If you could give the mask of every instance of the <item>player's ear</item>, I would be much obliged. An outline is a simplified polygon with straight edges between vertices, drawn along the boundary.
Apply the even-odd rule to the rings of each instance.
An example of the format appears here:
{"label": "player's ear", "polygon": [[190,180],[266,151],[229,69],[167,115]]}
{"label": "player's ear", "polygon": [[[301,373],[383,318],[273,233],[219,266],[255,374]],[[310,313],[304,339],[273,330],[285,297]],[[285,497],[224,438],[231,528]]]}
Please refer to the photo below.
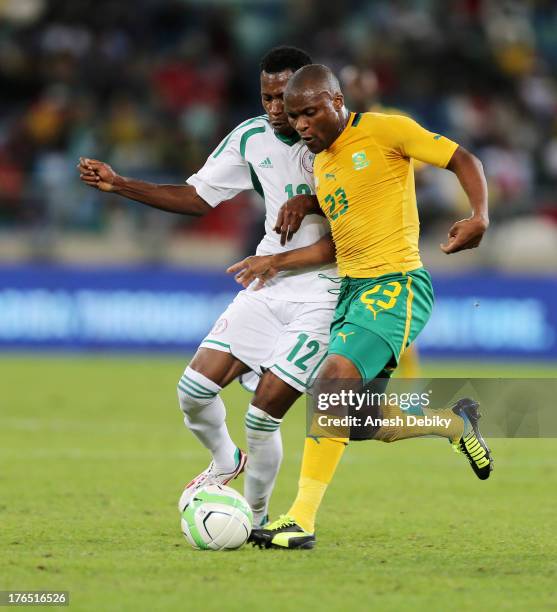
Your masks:
{"label": "player's ear", "polygon": [[333,106],[336,112],[340,111],[344,106],[344,97],[342,93],[339,92],[334,95],[333,102]]}

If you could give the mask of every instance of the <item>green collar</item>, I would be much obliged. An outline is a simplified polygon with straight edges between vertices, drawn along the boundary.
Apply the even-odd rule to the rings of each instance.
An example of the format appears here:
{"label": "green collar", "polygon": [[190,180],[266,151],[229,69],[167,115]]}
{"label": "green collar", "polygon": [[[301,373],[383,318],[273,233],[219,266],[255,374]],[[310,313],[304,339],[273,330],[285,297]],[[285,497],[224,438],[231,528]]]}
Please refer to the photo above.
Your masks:
{"label": "green collar", "polygon": [[300,135],[296,132],[291,136],[285,136],[280,134],[276,132],[274,132],[275,136],[280,140],[286,144],[290,146],[294,145],[295,144],[301,140],[301,139]]}

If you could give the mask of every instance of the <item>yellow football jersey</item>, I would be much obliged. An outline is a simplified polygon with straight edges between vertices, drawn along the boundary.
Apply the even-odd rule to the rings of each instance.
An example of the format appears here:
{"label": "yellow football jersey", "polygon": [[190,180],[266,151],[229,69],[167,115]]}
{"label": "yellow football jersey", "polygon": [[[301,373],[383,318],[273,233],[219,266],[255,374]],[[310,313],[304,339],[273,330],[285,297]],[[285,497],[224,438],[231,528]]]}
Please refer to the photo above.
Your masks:
{"label": "yellow football jersey", "polygon": [[428,131],[408,117],[373,113],[351,113],[347,126],[331,146],[316,156],[314,164],[316,191],[320,205],[330,222],[337,255],[339,270],[342,275],[358,278],[367,278],[394,272],[407,272],[422,266],[418,247],[419,235],[419,222],[416,201],[412,158],[440,167],[446,167],[459,144],[439,135]]}
{"label": "yellow football jersey", "polygon": [[[410,117],[405,111],[395,107],[384,106],[379,103],[374,103],[368,110],[368,112],[379,113],[390,115],[397,115],[405,117]],[[414,172],[419,172],[427,165],[423,162],[413,159],[412,162],[413,162]]]}

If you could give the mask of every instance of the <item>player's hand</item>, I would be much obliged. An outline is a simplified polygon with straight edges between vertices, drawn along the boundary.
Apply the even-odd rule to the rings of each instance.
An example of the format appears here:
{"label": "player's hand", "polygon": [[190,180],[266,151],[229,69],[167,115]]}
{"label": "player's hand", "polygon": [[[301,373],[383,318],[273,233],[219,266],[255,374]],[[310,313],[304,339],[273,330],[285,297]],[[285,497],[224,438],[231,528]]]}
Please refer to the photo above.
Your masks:
{"label": "player's hand", "polygon": [[80,173],[80,178],[82,182],[89,186],[94,187],[102,191],[109,192],[114,190],[116,181],[119,177],[109,165],[100,161],[88,158],[80,157],[77,167]]}
{"label": "player's hand", "polygon": [[449,230],[447,243],[440,245],[441,250],[447,254],[455,253],[464,250],[478,247],[486,230],[487,230],[489,223],[487,219],[473,216],[467,219],[461,220],[455,223]]}
{"label": "player's hand", "polygon": [[261,289],[265,283],[276,275],[278,271],[273,264],[273,255],[267,256],[250,256],[241,261],[234,264],[225,271],[231,274],[235,274],[235,280],[245,288],[246,288],[257,278],[257,285],[253,288],[256,290]]}
{"label": "player's hand", "polygon": [[280,207],[274,231],[282,236],[280,240],[282,247],[287,243],[298,230],[305,216],[320,211],[316,196],[312,195],[298,195],[291,198],[284,204]]}

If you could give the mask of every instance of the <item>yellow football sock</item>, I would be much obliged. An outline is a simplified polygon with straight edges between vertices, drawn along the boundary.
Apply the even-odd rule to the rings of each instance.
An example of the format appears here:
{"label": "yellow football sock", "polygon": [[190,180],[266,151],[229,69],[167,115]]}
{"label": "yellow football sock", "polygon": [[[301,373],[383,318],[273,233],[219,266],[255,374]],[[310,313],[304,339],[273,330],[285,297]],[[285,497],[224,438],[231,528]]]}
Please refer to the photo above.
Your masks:
{"label": "yellow football sock", "polygon": [[333,477],[340,460],[348,443],[348,438],[312,438],[308,437],[305,441],[303,458],[297,497],[287,514],[294,519],[299,526],[310,533],[314,533],[316,516],[327,487]]}
{"label": "yellow football sock", "polygon": [[420,368],[418,352],[414,344],[411,344],[402,354],[400,358],[397,370],[397,375],[401,378],[420,378]]}
{"label": "yellow football sock", "polygon": [[[422,409],[423,416],[408,414],[397,406],[387,406],[382,407],[382,418],[396,418],[399,424],[381,426],[375,435],[375,439],[387,442],[392,442],[404,439],[435,435],[447,438],[454,442],[460,439],[464,431],[464,420],[450,409],[439,410],[427,409]],[[441,424],[422,424],[419,420],[425,417],[437,417],[444,420]],[[418,423],[414,420],[418,418]]]}

